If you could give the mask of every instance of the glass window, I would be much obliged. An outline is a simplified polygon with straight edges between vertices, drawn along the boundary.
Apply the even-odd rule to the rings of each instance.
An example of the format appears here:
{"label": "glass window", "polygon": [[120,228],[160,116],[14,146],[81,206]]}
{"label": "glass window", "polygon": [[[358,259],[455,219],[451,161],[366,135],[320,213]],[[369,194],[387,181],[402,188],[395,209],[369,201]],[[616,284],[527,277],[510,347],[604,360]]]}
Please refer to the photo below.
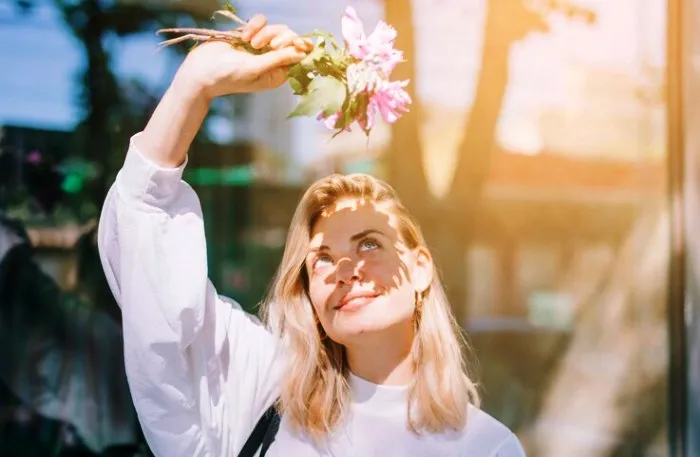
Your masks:
{"label": "glass window", "polygon": [[[368,138],[356,130],[329,141],[329,132],[314,119],[284,119],[295,101],[288,88],[218,100],[192,148],[185,178],[199,194],[204,212],[210,276],[219,290],[253,311],[266,292],[279,261],[294,208],[308,183],[330,172],[368,172],[389,181],[418,218],[445,281],[453,308],[473,347],[476,377],[483,387],[484,409],[516,431],[531,456],[671,456],[668,403],[670,359],[668,303],[673,221],[669,201],[668,101],[665,96],[668,3],[663,0],[497,1],[435,1],[387,0],[352,2],[367,25],[383,17],[398,29],[397,47],[405,51],[406,61],[396,68],[396,79],[411,79],[412,109],[393,125],[380,122]],[[155,52],[159,40],[152,32],[160,26],[207,24],[216,2],[122,1],[29,2],[0,0],[0,61],[0,301],[0,405],[0,454],[46,455],[55,450],[95,455],[128,442],[125,452],[147,452],[131,403],[122,364],[103,361],[121,359],[120,313],[106,285],[95,247],[95,228],[104,196],[121,164],[130,136],[142,128],[186,51],[187,45]],[[302,33],[320,27],[340,36],[340,17],[346,2],[239,1],[236,5],[244,18],[260,11]],[[688,45],[688,164],[695,144],[696,38],[698,27],[686,23]],[[697,398],[688,411],[698,424]],[[84,21],[103,25],[85,33]],[[57,396],[49,405],[36,392]],[[688,199],[689,223],[696,218]],[[688,10],[699,2],[687,0]]]}

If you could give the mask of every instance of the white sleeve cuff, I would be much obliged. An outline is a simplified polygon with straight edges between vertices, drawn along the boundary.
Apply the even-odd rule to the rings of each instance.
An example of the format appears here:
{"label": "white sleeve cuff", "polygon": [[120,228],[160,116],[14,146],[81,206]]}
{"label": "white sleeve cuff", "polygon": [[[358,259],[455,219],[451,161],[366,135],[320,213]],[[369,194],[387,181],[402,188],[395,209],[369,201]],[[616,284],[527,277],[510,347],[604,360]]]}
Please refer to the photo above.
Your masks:
{"label": "white sleeve cuff", "polygon": [[187,157],[181,166],[174,168],[162,167],[147,158],[136,146],[134,140],[142,133],[138,133],[132,137],[124,164],[117,177],[117,185],[121,196],[126,199],[143,203],[149,206],[160,208],[166,208],[176,196],[183,185],[182,176],[187,163]]}

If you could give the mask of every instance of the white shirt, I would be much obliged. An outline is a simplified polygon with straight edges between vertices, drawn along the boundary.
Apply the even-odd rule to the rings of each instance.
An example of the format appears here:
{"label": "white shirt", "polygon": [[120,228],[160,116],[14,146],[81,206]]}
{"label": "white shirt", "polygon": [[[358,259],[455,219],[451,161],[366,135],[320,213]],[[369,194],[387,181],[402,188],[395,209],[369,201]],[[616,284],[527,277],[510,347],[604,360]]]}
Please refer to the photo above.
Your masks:
{"label": "white shirt", "polygon": [[[181,180],[185,165],[175,169],[161,168],[147,159],[131,143],[124,165],[106,198],[100,222],[98,243],[103,266],[110,286],[122,310],[126,372],[134,403],[149,446],[157,457],[236,456],[259,418],[280,394],[282,355],[276,340],[256,318],[244,312],[237,303],[218,294],[207,277],[206,249],[201,205],[193,189]],[[293,435],[284,417],[268,456],[330,457],[361,456],[365,457],[416,456],[523,457],[524,453],[517,438],[504,426],[484,412],[472,408],[468,413],[468,423],[464,431],[430,435],[415,435],[406,428],[405,387],[378,386],[351,375],[352,404],[339,429],[320,447],[314,446],[308,437]]]}

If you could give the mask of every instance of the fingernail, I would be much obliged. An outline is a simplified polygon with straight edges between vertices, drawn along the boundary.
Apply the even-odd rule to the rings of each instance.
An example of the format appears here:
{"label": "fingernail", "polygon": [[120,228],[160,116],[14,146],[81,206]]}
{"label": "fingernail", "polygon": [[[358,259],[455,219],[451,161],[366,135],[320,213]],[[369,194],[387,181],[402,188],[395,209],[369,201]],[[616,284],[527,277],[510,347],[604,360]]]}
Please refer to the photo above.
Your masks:
{"label": "fingernail", "polygon": [[274,38],[270,43],[271,48],[275,49],[278,48],[278,47],[280,43],[280,39],[278,38]]}
{"label": "fingernail", "polygon": [[313,49],[313,48],[308,45],[305,41],[301,40],[299,41],[295,41],[294,44],[296,49],[304,53],[307,53]]}

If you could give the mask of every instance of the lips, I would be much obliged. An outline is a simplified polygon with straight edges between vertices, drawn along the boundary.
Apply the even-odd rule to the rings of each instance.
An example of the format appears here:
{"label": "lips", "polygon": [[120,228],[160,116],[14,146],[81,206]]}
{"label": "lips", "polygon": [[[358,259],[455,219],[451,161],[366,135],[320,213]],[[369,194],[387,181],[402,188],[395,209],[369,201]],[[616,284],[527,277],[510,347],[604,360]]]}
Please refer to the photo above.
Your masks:
{"label": "lips", "polygon": [[346,294],[334,308],[336,310],[349,311],[361,308],[370,302],[379,295],[373,292],[352,292],[347,294]]}

